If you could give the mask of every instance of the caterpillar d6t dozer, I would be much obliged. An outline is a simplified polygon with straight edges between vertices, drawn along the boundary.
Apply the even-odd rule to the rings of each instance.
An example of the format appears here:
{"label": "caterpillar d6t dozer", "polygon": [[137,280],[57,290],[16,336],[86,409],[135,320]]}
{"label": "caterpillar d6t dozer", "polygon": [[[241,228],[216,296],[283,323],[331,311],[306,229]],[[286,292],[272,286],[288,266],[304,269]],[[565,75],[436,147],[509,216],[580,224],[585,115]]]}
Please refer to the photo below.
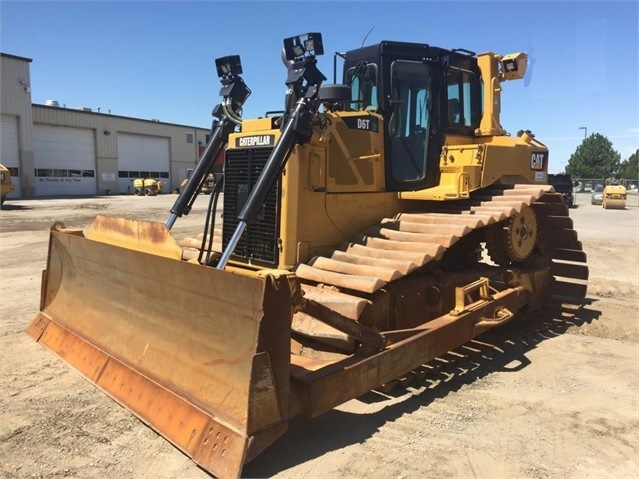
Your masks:
{"label": "caterpillar d6t dozer", "polygon": [[[285,110],[254,119],[242,119],[240,110],[251,91],[243,81],[239,56],[216,59],[222,87],[210,140],[186,187],[181,190],[165,224],[100,215],[85,233],[57,223],[51,230],[47,269],[43,276],[41,310],[27,331],[215,476],[238,477],[244,465],[283,434],[290,420],[298,415],[317,416],[348,400],[385,385],[522,312],[541,307],[552,297],[580,302],[586,294],[587,261],[562,198],[547,183],[548,149],[527,130],[510,137],[499,124],[501,83],[522,78],[527,64],[525,54],[499,55],[388,41],[335,55],[343,60],[342,84],[326,84],[316,58],[323,53],[321,34],[312,33],[284,39],[283,60],[287,69]],[[225,151],[224,178],[216,183],[197,254],[188,254],[169,233],[176,220],[188,212],[216,157]],[[218,197],[223,205],[221,228],[214,229]]]}

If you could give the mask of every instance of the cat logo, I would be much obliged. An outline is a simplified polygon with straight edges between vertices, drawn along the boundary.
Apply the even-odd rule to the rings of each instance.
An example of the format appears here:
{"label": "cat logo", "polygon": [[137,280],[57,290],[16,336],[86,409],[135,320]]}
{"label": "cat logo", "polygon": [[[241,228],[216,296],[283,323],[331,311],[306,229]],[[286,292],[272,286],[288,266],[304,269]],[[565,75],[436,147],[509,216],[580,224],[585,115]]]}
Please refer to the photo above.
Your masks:
{"label": "cat logo", "polygon": [[275,135],[258,135],[256,136],[248,136],[236,138],[236,142],[235,146],[238,148],[256,147],[273,146],[275,142]]}
{"label": "cat logo", "polygon": [[533,152],[531,156],[530,169],[536,171],[543,170],[546,163],[548,152]]}

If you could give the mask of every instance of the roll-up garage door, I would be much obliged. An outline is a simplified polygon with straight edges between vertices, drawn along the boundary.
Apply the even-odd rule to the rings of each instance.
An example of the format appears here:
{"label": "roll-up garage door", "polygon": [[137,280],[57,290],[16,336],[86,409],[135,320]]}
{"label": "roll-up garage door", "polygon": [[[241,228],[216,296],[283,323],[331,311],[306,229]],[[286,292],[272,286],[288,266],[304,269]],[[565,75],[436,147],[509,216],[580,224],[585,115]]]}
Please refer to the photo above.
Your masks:
{"label": "roll-up garage door", "polygon": [[73,128],[47,125],[34,125],[33,132],[34,163],[35,173],[34,183],[36,196],[77,195],[93,195],[97,193],[95,158],[94,131],[90,129]]}
{"label": "roll-up garage door", "polygon": [[169,138],[119,133],[117,138],[118,146],[118,155],[119,185],[121,193],[133,194],[133,179],[138,178],[150,178],[163,180],[165,187],[163,193],[169,192],[170,150]]}
{"label": "roll-up garage door", "polygon": [[12,182],[15,188],[14,192],[11,193],[6,197],[11,198],[22,196],[20,176],[21,172],[19,166],[19,142],[17,120],[17,116],[1,115],[0,134],[0,163],[10,170],[12,177]]}

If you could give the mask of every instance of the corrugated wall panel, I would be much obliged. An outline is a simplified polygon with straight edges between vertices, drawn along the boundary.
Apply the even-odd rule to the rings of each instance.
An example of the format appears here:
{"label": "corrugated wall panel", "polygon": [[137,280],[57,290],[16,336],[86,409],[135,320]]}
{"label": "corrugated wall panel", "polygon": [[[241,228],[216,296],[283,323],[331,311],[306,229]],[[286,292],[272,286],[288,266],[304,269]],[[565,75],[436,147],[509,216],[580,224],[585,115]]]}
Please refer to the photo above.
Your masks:
{"label": "corrugated wall panel", "polygon": [[24,115],[25,109],[29,108],[31,102],[30,93],[30,81],[29,62],[18,60],[13,58],[1,57],[1,62],[2,68],[0,68],[2,89],[0,89],[2,109],[2,113],[7,114],[14,114],[20,116]]}

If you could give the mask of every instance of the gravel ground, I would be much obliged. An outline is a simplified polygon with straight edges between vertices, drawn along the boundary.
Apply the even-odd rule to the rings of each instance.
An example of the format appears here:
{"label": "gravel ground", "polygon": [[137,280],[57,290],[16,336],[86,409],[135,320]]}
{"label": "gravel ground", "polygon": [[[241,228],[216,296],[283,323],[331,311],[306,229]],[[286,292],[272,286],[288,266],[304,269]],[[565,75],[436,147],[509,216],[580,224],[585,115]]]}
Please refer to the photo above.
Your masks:
{"label": "gravel ground", "polygon": [[[484,335],[467,361],[446,363],[420,382],[388,394],[370,393],[319,417],[294,421],[288,433],[244,469],[244,476],[287,478],[525,477],[530,478],[639,477],[639,268],[639,210],[637,196],[631,196],[626,210],[606,210],[590,204],[590,195],[578,194],[578,206],[570,211],[590,261],[589,303],[572,317],[529,317]],[[63,220],[68,226],[86,228],[96,212],[165,221],[175,196],[166,195],[154,198],[117,196],[70,199],[8,200],[0,216],[0,299],[0,478],[58,477],[97,478],[199,478],[210,477],[190,460],[23,333],[39,308],[40,275],[46,260],[48,229],[55,220]],[[179,220],[172,232],[178,238],[197,234],[208,197],[199,197],[190,216]],[[549,327],[527,329],[523,321],[545,321]]]}

